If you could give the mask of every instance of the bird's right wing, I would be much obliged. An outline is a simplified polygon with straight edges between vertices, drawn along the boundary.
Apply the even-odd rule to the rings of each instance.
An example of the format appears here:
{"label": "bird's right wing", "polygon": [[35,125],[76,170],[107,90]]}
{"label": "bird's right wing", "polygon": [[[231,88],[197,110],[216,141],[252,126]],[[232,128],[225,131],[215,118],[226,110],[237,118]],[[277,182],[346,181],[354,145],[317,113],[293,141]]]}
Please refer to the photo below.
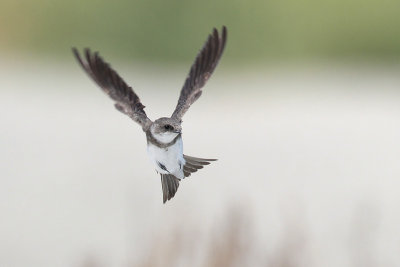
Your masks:
{"label": "bird's right wing", "polygon": [[109,96],[116,102],[115,107],[121,112],[127,115],[136,122],[140,124],[143,130],[147,131],[152,122],[147,116],[144,110],[145,106],[141,102],[139,98],[132,89],[131,87],[126,84],[122,78],[118,75],[116,71],[112,69],[108,63],[104,62],[97,52],[93,53],[88,49],[85,49],[85,57],[83,61],[77,49],[73,47],[73,52],[77,60],[85,71],[102,89]]}

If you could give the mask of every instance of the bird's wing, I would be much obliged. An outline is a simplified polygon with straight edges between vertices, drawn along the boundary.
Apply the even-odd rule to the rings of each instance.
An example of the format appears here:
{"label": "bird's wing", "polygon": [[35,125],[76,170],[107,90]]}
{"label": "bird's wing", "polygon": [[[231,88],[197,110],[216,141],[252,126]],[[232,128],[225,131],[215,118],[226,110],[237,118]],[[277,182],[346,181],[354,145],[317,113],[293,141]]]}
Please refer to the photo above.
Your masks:
{"label": "bird's wing", "polygon": [[189,108],[200,96],[202,92],[201,89],[210,77],[216,66],[224,50],[227,38],[227,30],[225,26],[223,26],[221,35],[214,27],[213,33],[209,35],[209,36],[203,47],[197,56],[192,66],[181,91],[177,105],[172,115],[173,118],[180,120]]}
{"label": "bird's wing", "polygon": [[161,176],[161,180],[163,195],[163,203],[164,203],[168,200],[172,199],[175,195],[178,189],[179,185],[179,179],[174,176],[175,175],[167,174],[160,174]]}
{"label": "bird's wing", "polygon": [[205,165],[209,165],[211,161],[215,161],[218,159],[205,159],[193,157],[185,155],[183,155],[184,158],[186,162],[183,169],[185,177],[187,177],[198,170],[198,169],[202,169]]}
{"label": "bird's wing", "polygon": [[82,59],[77,49],[73,47],[73,52],[77,60],[86,72],[102,89],[109,96],[116,102],[115,107],[121,112],[127,115],[136,122],[140,124],[145,132],[147,131],[152,122],[147,116],[144,110],[145,106],[141,102],[139,98],[135,93],[130,86],[127,85],[124,81],[111,66],[100,57],[97,52],[93,53],[88,49],[85,49],[84,54],[84,58]]}

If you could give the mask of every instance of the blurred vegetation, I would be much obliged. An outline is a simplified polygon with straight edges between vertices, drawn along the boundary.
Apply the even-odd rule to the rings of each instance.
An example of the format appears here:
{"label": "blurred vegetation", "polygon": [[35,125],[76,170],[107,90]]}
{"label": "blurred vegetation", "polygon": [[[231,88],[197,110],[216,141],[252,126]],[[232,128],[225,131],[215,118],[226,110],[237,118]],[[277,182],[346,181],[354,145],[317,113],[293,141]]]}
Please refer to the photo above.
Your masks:
{"label": "blurred vegetation", "polygon": [[259,0],[250,1],[234,0],[208,0],[204,1],[156,0],[141,1],[137,0],[106,1],[98,0],[79,1],[75,0],[64,1],[50,0],[1,0],[0,5],[0,49],[8,51],[44,54],[48,55],[69,56],[71,46],[84,47],[91,47],[104,53],[116,55],[123,59],[161,62],[191,60],[213,27],[227,26],[229,31],[229,40],[228,51],[230,60],[245,62],[261,62],[267,59],[281,59],[285,60],[323,58],[361,58],[385,60],[397,60],[400,55],[400,0],[328,0],[324,1],[312,0],[273,0],[269,1]]}
{"label": "blurred vegetation", "polygon": [[[285,222],[286,231],[277,245],[267,244],[273,242],[263,242],[260,237],[253,231],[254,224],[252,218],[248,212],[232,207],[226,211],[223,218],[215,222],[209,231],[203,232],[198,225],[189,227],[181,225],[165,229],[155,234],[154,238],[143,253],[138,253],[138,258],[132,258],[130,267],[170,267],[183,266],[216,267],[257,266],[264,267],[292,267],[313,266],[309,253],[309,245],[302,226],[297,225],[299,221]],[[85,257],[80,267],[101,267],[106,266],[99,258]],[[355,246],[360,246],[356,242]]]}

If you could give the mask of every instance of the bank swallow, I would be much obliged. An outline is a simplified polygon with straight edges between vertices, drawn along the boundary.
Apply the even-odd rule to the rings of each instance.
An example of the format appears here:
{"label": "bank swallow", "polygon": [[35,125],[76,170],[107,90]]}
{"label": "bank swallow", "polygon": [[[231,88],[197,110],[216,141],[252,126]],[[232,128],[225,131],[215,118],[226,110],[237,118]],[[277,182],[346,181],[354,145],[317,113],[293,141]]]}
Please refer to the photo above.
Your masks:
{"label": "bank swallow", "polygon": [[130,86],[125,83],[124,81],[111,66],[102,59],[97,52],[92,53],[90,49],[85,49],[83,58],[77,49],[73,47],[73,52],[77,60],[84,70],[105,93],[115,101],[115,106],[117,110],[127,115],[134,121],[140,124],[146,135],[147,141],[147,151],[151,161],[154,163],[156,171],[161,175],[161,180],[163,195],[163,203],[173,198],[178,189],[180,180],[190,175],[216,159],[206,159],[188,156],[183,154],[182,130],[181,124],[183,116],[189,108],[202,94],[202,88],[210,77],[223,53],[227,38],[227,30],[224,25],[220,34],[214,27],[213,32],[208,37],[204,45],[198,54],[192,66],[181,90],[177,105],[171,117],[163,117],[158,119],[153,122],[147,116],[144,110],[145,106],[141,102],[139,98]]}

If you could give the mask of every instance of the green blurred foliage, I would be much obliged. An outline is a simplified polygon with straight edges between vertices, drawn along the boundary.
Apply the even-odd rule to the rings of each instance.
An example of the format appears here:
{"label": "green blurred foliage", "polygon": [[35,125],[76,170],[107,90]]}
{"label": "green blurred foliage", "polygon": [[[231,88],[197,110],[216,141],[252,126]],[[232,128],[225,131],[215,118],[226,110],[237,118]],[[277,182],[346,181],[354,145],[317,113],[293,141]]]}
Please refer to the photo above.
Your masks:
{"label": "green blurred foliage", "polygon": [[398,59],[400,55],[400,0],[273,0],[269,1],[261,0],[248,1],[234,0],[205,0],[201,1],[185,0],[130,0],[112,1],[90,0],[86,1],[76,0],[63,1],[49,0],[1,0],[0,5],[0,48],[7,51],[13,50],[54,55],[68,55],[71,46],[88,47],[123,58],[150,61],[179,61],[192,59],[213,27],[227,26],[229,31],[228,50],[230,61],[261,62],[271,58],[281,60],[323,58],[368,58],[389,60]]}

